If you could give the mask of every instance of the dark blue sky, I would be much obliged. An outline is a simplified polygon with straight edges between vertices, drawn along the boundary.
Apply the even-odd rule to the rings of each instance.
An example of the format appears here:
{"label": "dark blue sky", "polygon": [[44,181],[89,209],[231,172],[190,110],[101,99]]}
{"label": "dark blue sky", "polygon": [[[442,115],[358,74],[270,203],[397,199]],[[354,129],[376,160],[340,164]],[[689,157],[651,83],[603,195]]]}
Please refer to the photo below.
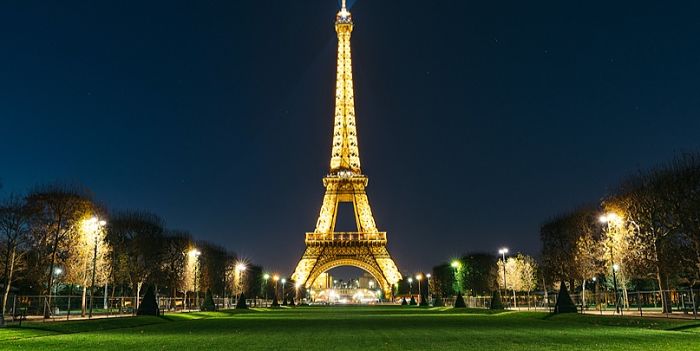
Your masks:
{"label": "dark blue sky", "polygon": [[[626,174],[671,158],[678,152],[700,149],[700,34],[697,2],[593,1],[358,1],[351,5],[355,24],[353,51],[360,150],[364,171],[370,178],[368,192],[378,226],[388,232],[391,252],[403,272],[425,269],[456,254],[474,250],[495,251],[504,244],[516,251],[539,252],[538,225],[554,214],[600,198]],[[324,190],[320,181],[327,171],[330,154],[335,63],[334,0],[296,1],[4,1],[0,6],[0,174],[4,187],[0,193],[24,192],[35,184],[61,180],[84,183],[111,209],[149,209],[163,216],[170,227],[190,230],[198,237],[219,243],[269,268],[290,273],[302,253],[304,232],[313,230]]]}

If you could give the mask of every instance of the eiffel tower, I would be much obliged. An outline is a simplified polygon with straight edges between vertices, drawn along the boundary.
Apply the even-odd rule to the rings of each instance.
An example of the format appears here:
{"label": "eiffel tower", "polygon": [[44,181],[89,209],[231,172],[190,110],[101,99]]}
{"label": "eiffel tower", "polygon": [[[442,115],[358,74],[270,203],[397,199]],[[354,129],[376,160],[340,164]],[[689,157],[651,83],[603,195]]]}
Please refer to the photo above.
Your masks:
{"label": "eiffel tower", "polygon": [[[329,174],[322,180],[326,189],[318,220],[314,232],[306,233],[305,243],[306,249],[291,278],[309,288],[320,274],[338,266],[352,266],[365,270],[375,278],[387,297],[391,296],[392,286],[400,280],[401,276],[387,249],[387,233],[378,231],[372,213],[365,190],[369,180],[361,171],[355,117],[350,39],[354,24],[344,1],[341,9],[336,16],[335,27],[338,38],[337,71],[334,128]],[[339,206],[341,202],[353,203],[357,232],[336,232],[335,227]]]}

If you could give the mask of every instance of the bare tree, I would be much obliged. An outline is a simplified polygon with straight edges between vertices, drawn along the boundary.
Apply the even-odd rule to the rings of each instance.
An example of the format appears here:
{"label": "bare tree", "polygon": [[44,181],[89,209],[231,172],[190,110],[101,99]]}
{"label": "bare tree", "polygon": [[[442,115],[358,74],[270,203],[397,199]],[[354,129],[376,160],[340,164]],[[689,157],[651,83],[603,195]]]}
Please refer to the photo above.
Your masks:
{"label": "bare tree", "polygon": [[3,249],[2,251],[3,277],[4,288],[2,302],[2,310],[0,316],[0,327],[5,324],[4,316],[6,312],[7,301],[15,275],[18,264],[22,256],[26,253],[26,249],[29,241],[30,225],[30,215],[27,207],[21,199],[15,196],[11,196],[0,205],[0,242]]}
{"label": "bare tree", "polygon": [[[106,241],[104,227],[92,225],[89,219],[93,217],[93,213],[87,213],[81,221],[82,224],[78,230],[74,231],[70,240],[71,244],[68,249],[65,264],[65,281],[76,284],[81,286],[81,315],[85,316],[87,309],[87,290],[92,282],[93,270],[95,273],[95,284],[102,284],[106,282],[108,277],[111,266],[109,262],[109,257],[110,247]],[[90,289],[95,289],[91,285]]]}
{"label": "bare tree", "polygon": [[162,257],[164,230],[165,225],[163,220],[155,214],[137,211],[127,211],[113,215],[107,227],[107,239],[113,251],[112,259],[124,263],[121,267],[125,270],[137,299],[136,308],[138,308],[140,293],[143,284],[150,279],[155,279],[162,266]]}
{"label": "bare tree", "polygon": [[166,286],[170,288],[172,297],[177,297],[177,291],[185,291],[186,284],[185,280],[188,276],[186,271],[188,259],[187,254],[192,245],[191,235],[183,231],[170,231],[164,239],[164,245],[162,265],[163,263],[162,271]]}
{"label": "bare tree", "polygon": [[37,187],[27,197],[27,204],[34,215],[32,219],[32,233],[34,237],[39,262],[43,261],[43,257],[48,257],[48,268],[45,290],[48,296],[45,302],[44,311],[44,317],[50,317],[51,292],[54,282],[54,271],[59,259],[66,258],[69,240],[79,228],[81,219],[94,208],[87,191],[78,187],[59,184]]}
{"label": "bare tree", "polygon": [[619,209],[619,218],[612,222],[617,231],[627,233],[623,241],[624,247],[618,251],[625,253],[625,263],[628,272],[644,277],[651,274],[655,277],[662,292],[662,302],[664,312],[671,312],[668,280],[674,254],[670,244],[673,240],[674,234],[678,232],[678,222],[671,212],[671,208],[667,203],[669,195],[667,185],[668,178],[666,172],[661,170],[654,171],[632,177],[625,181],[615,195],[606,202]]}

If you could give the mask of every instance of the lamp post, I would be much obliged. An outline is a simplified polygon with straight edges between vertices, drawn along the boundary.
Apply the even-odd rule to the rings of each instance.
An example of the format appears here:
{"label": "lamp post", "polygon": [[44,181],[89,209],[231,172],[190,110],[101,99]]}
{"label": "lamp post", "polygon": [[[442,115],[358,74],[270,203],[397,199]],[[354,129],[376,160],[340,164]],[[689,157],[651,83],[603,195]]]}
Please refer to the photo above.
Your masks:
{"label": "lamp post", "polygon": [[283,302],[286,301],[286,289],[285,291],[286,280],[287,279],[283,278],[281,280],[282,285],[282,289],[281,294]]}
{"label": "lamp post", "polygon": [[411,277],[408,278],[409,286],[409,294],[411,298],[412,296],[412,286],[413,278]]}
{"label": "lamp post", "polygon": [[267,297],[268,281],[270,277],[270,275],[266,273],[263,276],[263,277],[265,284],[264,288],[265,304],[267,308]]}
{"label": "lamp post", "polygon": [[[506,271],[506,261],[505,254],[509,252],[508,248],[500,248],[498,252],[502,257],[503,268],[504,290],[504,294],[507,294],[507,290]],[[515,301],[515,297],[514,295],[514,299]]]}
{"label": "lamp post", "polygon": [[[607,225],[608,234],[614,229],[617,235],[619,228],[623,227],[623,224],[630,224],[634,226],[639,234],[642,231],[639,224],[633,220],[619,215],[614,212],[609,212],[599,216],[599,221]],[[621,272],[623,276],[621,276],[623,284],[622,288],[623,290],[623,297],[618,298],[623,301],[624,306],[628,306],[627,288],[625,284],[624,272]],[[614,264],[615,260],[613,255],[614,251],[614,244],[613,239],[609,235],[610,262]],[[662,302],[666,307],[666,301],[662,293]],[[620,312],[622,308],[617,307],[618,312]],[[618,303],[617,296],[616,298],[616,306]],[[618,264],[618,271],[620,271],[620,267]],[[616,297],[617,295],[617,287],[616,289]]]}
{"label": "lamp post", "polygon": [[235,269],[237,274],[236,299],[236,303],[238,303],[238,300],[243,291],[242,281],[243,277],[243,273],[245,272],[247,268],[245,264],[242,262],[238,262],[235,267]]}
{"label": "lamp post", "polygon": [[[457,281],[457,272],[461,266],[461,262],[457,260],[453,260],[451,263],[451,267],[453,268],[453,278],[456,283]],[[457,287],[460,288],[461,286],[461,284],[457,284]],[[457,291],[457,293],[461,293],[461,291]],[[454,283],[453,286],[454,288]]]}
{"label": "lamp post", "polygon": [[[54,270],[54,276],[57,278],[54,278],[54,285],[52,288],[54,295],[57,295],[58,293],[58,284],[59,286],[58,278],[63,272],[62,268],[58,267],[55,267]],[[70,291],[69,294],[70,296]]]}
{"label": "lamp post", "polygon": [[273,281],[275,282],[275,286],[274,293],[275,297],[277,297],[278,291],[278,286],[279,276],[275,274],[273,277]]}
{"label": "lamp post", "polygon": [[90,293],[90,305],[88,318],[91,319],[93,314],[94,290],[96,274],[97,253],[100,236],[99,233],[102,228],[106,225],[106,221],[101,220],[97,217],[93,217],[85,221],[84,226],[93,236],[94,242],[93,252],[92,269],[92,275]]}
{"label": "lamp post", "polygon": [[421,288],[421,281],[423,277],[422,274],[418,273],[415,277],[418,283],[418,288],[419,304],[423,302],[423,298]]}
{"label": "lamp post", "polygon": [[197,307],[198,305],[199,292],[197,288],[197,280],[199,261],[198,259],[201,254],[201,253],[198,249],[194,248],[189,251],[189,256],[192,260],[194,267],[193,288],[195,295],[194,307]]}
{"label": "lamp post", "polygon": [[598,295],[597,281],[597,277],[593,276],[592,279],[592,280],[594,284],[594,294],[593,292],[594,300],[594,304],[596,305],[596,309],[598,304],[597,298],[598,300],[597,293]]}
{"label": "lamp post", "polygon": [[427,283],[427,296],[430,303],[431,297],[431,275],[429,272],[427,275],[426,273]]}
{"label": "lamp post", "polygon": [[301,302],[301,296],[299,295],[299,291],[301,286],[301,282],[296,282],[295,285],[295,299],[296,299],[298,304],[302,303]]}
{"label": "lamp post", "polygon": [[613,264],[612,269],[613,273],[613,277],[615,294],[615,299],[616,313],[620,313],[619,299],[618,292],[617,277],[616,273],[617,273],[619,269],[619,265],[617,264]]}

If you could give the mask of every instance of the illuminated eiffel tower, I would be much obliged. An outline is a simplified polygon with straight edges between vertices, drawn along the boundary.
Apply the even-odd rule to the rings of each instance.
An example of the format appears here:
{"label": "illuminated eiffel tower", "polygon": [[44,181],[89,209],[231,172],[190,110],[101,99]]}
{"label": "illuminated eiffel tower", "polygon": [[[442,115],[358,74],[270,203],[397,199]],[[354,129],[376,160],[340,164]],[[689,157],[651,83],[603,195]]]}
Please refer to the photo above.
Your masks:
{"label": "illuminated eiffel tower", "polygon": [[[306,249],[291,278],[309,288],[320,274],[338,266],[354,266],[364,270],[371,274],[384,291],[386,297],[390,297],[392,286],[402,278],[388,251],[386,233],[377,230],[365,190],[369,180],[361,171],[356,128],[354,102],[350,38],[354,25],[344,0],[341,9],[336,16],[335,27],[338,38],[337,73],[335,107],[335,117],[330,168],[330,173],[322,180],[326,190],[316,227],[314,232],[306,233]],[[339,202],[353,203],[357,232],[335,232]]]}

